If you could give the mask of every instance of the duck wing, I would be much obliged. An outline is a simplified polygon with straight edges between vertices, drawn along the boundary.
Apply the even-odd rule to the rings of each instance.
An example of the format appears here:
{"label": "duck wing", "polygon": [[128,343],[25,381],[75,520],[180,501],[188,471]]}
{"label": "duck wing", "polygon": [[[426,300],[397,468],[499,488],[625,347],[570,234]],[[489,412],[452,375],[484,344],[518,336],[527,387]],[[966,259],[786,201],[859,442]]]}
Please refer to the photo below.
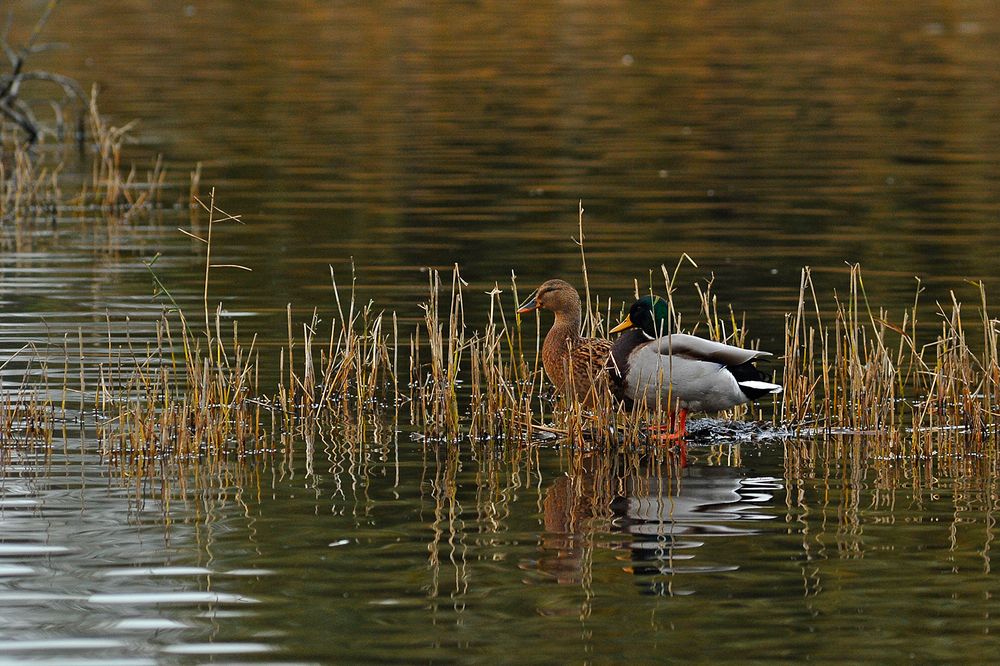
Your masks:
{"label": "duck wing", "polygon": [[672,334],[650,341],[650,346],[656,349],[660,355],[683,357],[693,360],[714,362],[727,366],[738,366],[760,357],[771,356],[769,352],[751,350],[725,344],[686,334]]}
{"label": "duck wing", "polygon": [[597,404],[598,396],[607,390],[607,374],[606,367],[611,351],[611,341],[593,338],[582,338],[575,342],[570,349],[567,361],[570,367],[566,368],[569,373],[565,383],[570,385],[569,394],[575,395],[587,408]]}
{"label": "duck wing", "polygon": [[612,345],[611,341],[598,338],[582,338],[572,346],[571,354],[574,365],[592,372],[603,372],[611,353]]}

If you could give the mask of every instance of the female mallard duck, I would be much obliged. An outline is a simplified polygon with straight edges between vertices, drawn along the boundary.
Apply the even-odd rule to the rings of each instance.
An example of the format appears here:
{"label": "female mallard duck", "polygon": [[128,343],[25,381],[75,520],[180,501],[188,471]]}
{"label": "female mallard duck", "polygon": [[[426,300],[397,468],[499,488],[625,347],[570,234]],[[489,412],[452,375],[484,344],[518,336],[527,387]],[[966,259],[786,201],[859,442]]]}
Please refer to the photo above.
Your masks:
{"label": "female mallard duck", "polygon": [[560,393],[571,397],[576,396],[586,405],[593,405],[597,394],[606,387],[606,370],[611,349],[611,341],[602,339],[581,337],[581,299],[576,289],[563,280],[553,279],[545,282],[516,311],[521,314],[540,309],[552,310],[555,315],[555,320],[544,341],[542,349],[542,360],[545,373]]}
{"label": "female mallard duck", "polygon": [[619,397],[643,401],[650,406],[660,405],[671,414],[675,405],[679,407],[678,430],[667,437],[673,439],[685,436],[687,411],[720,411],[782,390],[782,386],[770,382],[753,364],[754,359],[772,355],[766,352],[745,349],[684,334],[663,335],[668,319],[668,310],[665,300],[652,296],[645,296],[633,304],[627,317],[610,332],[626,331],[615,342],[612,349],[612,385]]}

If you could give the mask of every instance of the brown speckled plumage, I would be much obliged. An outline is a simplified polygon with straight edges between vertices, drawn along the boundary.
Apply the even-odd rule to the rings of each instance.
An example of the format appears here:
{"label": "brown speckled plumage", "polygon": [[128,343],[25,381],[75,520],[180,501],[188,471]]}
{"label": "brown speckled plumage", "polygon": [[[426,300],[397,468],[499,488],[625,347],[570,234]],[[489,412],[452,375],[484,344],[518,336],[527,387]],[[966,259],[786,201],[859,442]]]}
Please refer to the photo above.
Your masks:
{"label": "brown speckled plumage", "polygon": [[575,397],[586,405],[592,404],[597,393],[607,390],[606,366],[610,353],[612,344],[609,340],[581,337],[581,301],[577,290],[563,280],[553,279],[542,284],[533,296],[518,309],[522,313],[537,309],[551,310],[555,316],[555,320],[544,341],[542,349],[542,361],[547,376],[561,394],[571,397]]}

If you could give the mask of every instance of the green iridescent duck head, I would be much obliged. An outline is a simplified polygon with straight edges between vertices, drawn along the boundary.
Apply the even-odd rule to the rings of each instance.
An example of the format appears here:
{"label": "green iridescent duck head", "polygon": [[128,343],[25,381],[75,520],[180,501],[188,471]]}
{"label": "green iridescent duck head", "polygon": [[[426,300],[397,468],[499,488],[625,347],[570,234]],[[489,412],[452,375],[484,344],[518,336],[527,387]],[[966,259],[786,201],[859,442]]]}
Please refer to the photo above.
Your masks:
{"label": "green iridescent duck head", "polygon": [[668,333],[669,325],[669,308],[666,300],[657,296],[645,295],[634,303],[625,319],[609,332],[614,333],[627,330],[631,328],[639,328],[648,339],[655,339]]}

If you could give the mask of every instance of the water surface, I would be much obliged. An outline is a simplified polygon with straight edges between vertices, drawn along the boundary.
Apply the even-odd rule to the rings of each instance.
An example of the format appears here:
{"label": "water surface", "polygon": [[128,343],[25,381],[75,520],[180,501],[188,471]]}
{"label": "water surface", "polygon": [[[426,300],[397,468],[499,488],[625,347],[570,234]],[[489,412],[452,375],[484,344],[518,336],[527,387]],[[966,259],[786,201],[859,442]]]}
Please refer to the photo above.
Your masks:
{"label": "water surface", "polygon": [[[155,269],[179,301],[197,312],[201,296],[201,246],[175,230],[188,224],[186,173],[202,161],[202,192],[215,185],[220,206],[244,219],[219,231],[215,260],[254,268],[218,274],[210,294],[267,352],[285,341],[287,303],[298,317],[333,312],[330,265],[343,285],[355,264],[359,297],[414,323],[428,282],[425,267],[463,267],[470,326],[483,325],[490,289],[516,273],[524,291],[554,275],[582,284],[577,233],[579,203],[583,205],[592,290],[619,303],[686,251],[700,266],[685,269],[679,300],[689,321],[697,317],[692,281],[714,275],[721,300],[735,305],[765,349],[781,352],[784,313],[795,306],[800,267],[813,265],[821,291],[843,286],[844,262],[862,262],[871,299],[897,312],[909,303],[919,275],[931,303],[952,288],[974,301],[967,277],[996,288],[1000,135],[991,111],[1000,105],[1000,17],[994,4],[700,3],[672,8],[629,2],[482,2],[183,2],[63,3],[44,36],[69,45],[32,62],[100,85],[102,110],[117,124],[140,119],[129,156],[145,168],[162,153],[172,172],[164,210],[124,225],[66,208],[55,222],[5,232],[0,274],[3,386],[71,383],[70,401],[51,450],[5,448],[0,486],[0,653],[3,659],[90,663],[445,661],[579,662],[748,659],[991,660],[996,581],[991,564],[998,476],[991,461],[874,461],[862,454],[864,441],[693,444],[693,465],[680,472],[656,452],[581,456],[560,446],[441,445],[413,440],[406,424],[379,424],[364,443],[338,433],[267,444],[273,454],[194,465],[139,482],[109,464],[91,424],[100,365],[126,343],[150,341],[162,307],[143,261],[162,252]],[[42,5],[17,5],[17,26]],[[47,367],[17,351],[31,342]],[[67,179],[87,165],[69,160]]]}

